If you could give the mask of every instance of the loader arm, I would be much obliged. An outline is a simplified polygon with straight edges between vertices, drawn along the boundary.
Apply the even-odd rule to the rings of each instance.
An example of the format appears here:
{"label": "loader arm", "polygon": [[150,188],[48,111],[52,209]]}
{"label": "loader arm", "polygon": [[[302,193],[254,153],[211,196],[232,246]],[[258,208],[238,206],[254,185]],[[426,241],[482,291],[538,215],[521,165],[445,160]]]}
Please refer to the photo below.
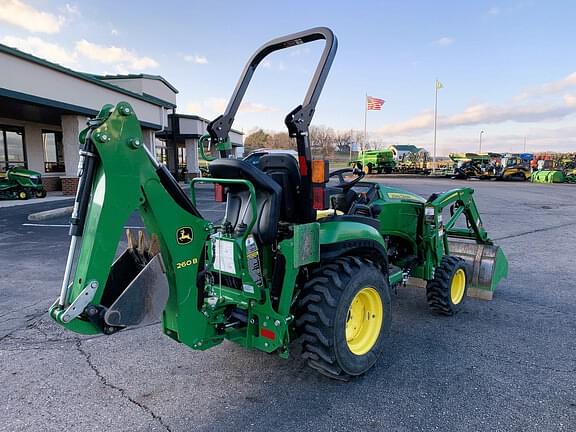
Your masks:
{"label": "loader arm", "polygon": [[[451,215],[449,219],[443,223],[445,230],[449,236],[464,238],[474,240],[478,243],[488,244],[492,244],[483,226],[480,215],[473,197],[474,190],[470,188],[460,188],[451,190],[443,193],[434,195],[428,200],[427,205],[435,208],[439,215],[446,207],[451,206]],[[463,213],[466,218],[468,228],[456,228],[455,224]]]}
{"label": "loader arm", "polygon": [[[159,165],[145,147],[139,124],[131,105],[120,102],[114,109],[109,105],[81,136],[84,149],[91,146],[91,151],[83,150],[85,158],[81,159],[80,182],[71,226],[72,242],[61,297],[50,309],[50,315],[56,322],[73,331],[84,334],[112,333],[129,325],[135,325],[156,319],[162,313],[164,332],[176,340],[193,345],[197,334],[207,335],[206,320],[198,308],[203,292],[198,286],[198,271],[203,261],[203,249],[212,225],[203,218],[179,187],[164,166]],[[139,213],[149,234],[157,245],[158,255],[152,250],[143,250],[143,240],[114,260],[127,219],[135,210]]]}
{"label": "loader arm", "polygon": [[[432,195],[427,202],[425,212],[428,219],[427,226],[438,227],[439,232],[445,231],[441,236],[442,240],[435,249],[436,259],[439,264],[443,255],[452,255],[457,256],[465,260],[468,266],[470,288],[467,294],[484,299],[491,299],[498,283],[508,275],[508,262],[500,247],[494,244],[485,230],[473,196],[474,190],[470,188],[462,188]],[[441,218],[442,212],[446,207],[450,207],[450,217],[445,222]],[[467,227],[463,228],[454,225],[464,215]]]}

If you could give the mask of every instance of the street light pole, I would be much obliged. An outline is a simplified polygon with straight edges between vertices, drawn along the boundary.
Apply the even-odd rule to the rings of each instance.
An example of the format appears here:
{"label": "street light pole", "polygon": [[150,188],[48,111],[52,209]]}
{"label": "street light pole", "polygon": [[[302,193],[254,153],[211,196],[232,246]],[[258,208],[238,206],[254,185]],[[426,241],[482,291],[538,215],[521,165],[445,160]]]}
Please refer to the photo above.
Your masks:
{"label": "street light pole", "polygon": [[480,131],[479,142],[479,153],[482,153],[482,135],[486,132],[483,130]]}

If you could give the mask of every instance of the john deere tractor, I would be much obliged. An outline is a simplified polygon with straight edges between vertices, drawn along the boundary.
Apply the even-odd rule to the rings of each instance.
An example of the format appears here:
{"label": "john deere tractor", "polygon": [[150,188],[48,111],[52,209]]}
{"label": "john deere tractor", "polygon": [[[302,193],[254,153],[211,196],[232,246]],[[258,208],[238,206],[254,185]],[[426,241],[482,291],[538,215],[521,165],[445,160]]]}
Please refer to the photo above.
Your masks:
{"label": "john deere tractor", "polygon": [[4,174],[0,174],[0,199],[18,199],[25,200],[31,197],[42,198],[46,197],[46,192],[43,186],[41,178],[41,174],[35,171],[29,170],[20,167],[10,166]]}
{"label": "john deere tractor", "polygon": [[[344,379],[368,372],[388,345],[386,337],[392,324],[391,288],[402,286],[411,277],[426,280],[426,297],[433,312],[450,316],[459,310],[467,295],[490,299],[499,281],[507,275],[507,262],[501,250],[487,237],[470,188],[457,189],[427,198],[363,180],[364,172],[345,169],[329,173],[327,161],[311,160],[308,129],[337,48],[337,40],[328,28],[315,28],[269,41],[251,57],[242,74],[224,114],[210,122],[205,139],[219,157],[208,164],[211,177],[192,180],[190,197],[183,191],[164,165],[159,164],[144,145],[139,122],[130,104],[105,105],[80,136],[81,168],[79,186],[70,226],[71,242],[60,296],[49,310],[52,318],[67,329],[82,334],[111,334],[161,318],[163,332],[169,337],[195,350],[207,350],[227,339],[245,347],[288,357],[291,343],[297,340],[309,365],[329,377]],[[298,159],[286,154],[263,155],[258,166],[229,157],[232,147],[228,135],[249,83],[258,65],[272,52],[323,39],[325,47],[303,102],[286,115],[285,124],[297,147]],[[196,206],[194,190],[200,182],[222,185],[227,199],[224,217],[220,223],[210,223]],[[148,234],[129,235],[128,249],[115,258],[126,220],[135,211],[140,213]]]}

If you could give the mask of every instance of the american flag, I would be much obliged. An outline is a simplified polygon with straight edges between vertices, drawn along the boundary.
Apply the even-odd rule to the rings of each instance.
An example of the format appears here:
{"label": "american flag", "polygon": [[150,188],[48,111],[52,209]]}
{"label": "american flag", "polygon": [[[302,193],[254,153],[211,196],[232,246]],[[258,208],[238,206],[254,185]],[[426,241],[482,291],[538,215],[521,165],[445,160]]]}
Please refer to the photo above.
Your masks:
{"label": "american flag", "polygon": [[367,110],[381,110],[382,106],[385,102],[385,100],[377,98],[371,96],[367,96]]}

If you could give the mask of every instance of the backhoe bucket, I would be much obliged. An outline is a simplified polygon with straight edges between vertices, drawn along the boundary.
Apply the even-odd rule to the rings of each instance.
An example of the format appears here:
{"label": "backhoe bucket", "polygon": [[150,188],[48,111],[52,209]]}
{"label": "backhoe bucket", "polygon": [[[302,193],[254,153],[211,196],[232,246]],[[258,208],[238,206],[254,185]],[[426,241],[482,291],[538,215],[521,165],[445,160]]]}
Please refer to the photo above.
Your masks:
{"label": "backhoe bucket", "polygon": [[486,300],[491,300],[498,283],[508,275],[508,262],[500,247],[495,245],[480,244],[455,240],[449,240],[449,246],[450,254],[462,258],[466,261],[468,268],[469,287],[468,292],[469,296]]}

